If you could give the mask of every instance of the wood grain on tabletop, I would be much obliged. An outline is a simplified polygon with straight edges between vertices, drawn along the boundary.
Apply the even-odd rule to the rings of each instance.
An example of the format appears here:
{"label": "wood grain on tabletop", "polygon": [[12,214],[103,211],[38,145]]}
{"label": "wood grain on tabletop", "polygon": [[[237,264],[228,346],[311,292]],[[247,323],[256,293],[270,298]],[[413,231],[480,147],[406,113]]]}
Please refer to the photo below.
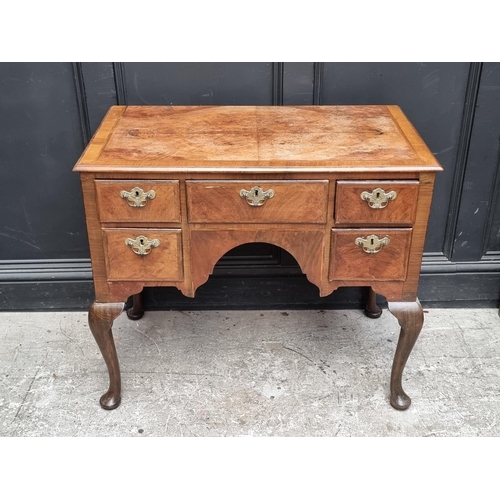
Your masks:
{"label": "wood grain on tabletop", "polygon": [[315,166],[369,169],[375,167],[414,170],[441,170],[440,166],[397,106],[287,106],[283,107],[253,106],[128,106],[111,108],[95,137],[92,146],[85,152],[75,168],[77,171],[122,170],[133,167],[146,171],[153,168],[159,171],[180,168],[208,167],[221,170],[230,166],[243,168],[254,166],[307,168]]}

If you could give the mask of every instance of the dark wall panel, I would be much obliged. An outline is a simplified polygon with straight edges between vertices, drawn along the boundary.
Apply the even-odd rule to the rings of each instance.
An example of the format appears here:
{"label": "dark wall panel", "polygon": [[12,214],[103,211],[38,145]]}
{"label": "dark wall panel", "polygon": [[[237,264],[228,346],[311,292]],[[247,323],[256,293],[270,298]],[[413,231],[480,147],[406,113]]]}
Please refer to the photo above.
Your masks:
{"label": "dark wall panel", "polygon": [[62,259],[88,257],[88,247],[79,178],[70,171],[84,148],[72,63],[2,63],[0,68],[0,183],[3,192],[0,219],[0,260],[39,259]]}
{"label": "dark wall panel", "polygon": [[124,99],[127,104],[180,105],[268,105],[273,104],[273,63],[123,63],[116,76],[123,79],[123,84],[125,91]]}
{"label": "dark wall panel", "polygon": [[283,105],[315,105],[313,92],[314,86],[314,63],[284,63],[283,90]]}
{"label": "dark wall panel", "polygon": [[395,104],[400,106],[446,170],[437,175],[431,215],[425,250],[429,252],[441,252],[443,248],[455,167],[469,68],[469,63],[325,63],[320,94],[321,104]]}
{"label": "dark wall panel", "polygon": [[489,231],[487,231],[485,235],[487,239],[486,253],[493,253],[500,254],[500,175],[498,172],[499,168],[497,164],[497,178],[492,198],[493,208],[490,216],[491,218]]}
{"label": "dark wall panel", "polygon": [[110,107],[117,104],[116,85],[113,64],[109,62],[107,63],[90,63],[77,63],[81,69],[82,84],[84,91],[85,101],[89,124],[91,134],[95,133],[104,116]]}
{"label": "dark wall panel", "polygon": [[500,136],[500,63],[484,63],[482,68],[481,83],[478,93],[468,158],[462,192],[459,213],[456,230],[456,238],[453,256],[453,260],[460,261],[476,261],[481,259],[487,250],[497,250],[500,243],[499,232],[500,218],[498,198],[498,171]]}

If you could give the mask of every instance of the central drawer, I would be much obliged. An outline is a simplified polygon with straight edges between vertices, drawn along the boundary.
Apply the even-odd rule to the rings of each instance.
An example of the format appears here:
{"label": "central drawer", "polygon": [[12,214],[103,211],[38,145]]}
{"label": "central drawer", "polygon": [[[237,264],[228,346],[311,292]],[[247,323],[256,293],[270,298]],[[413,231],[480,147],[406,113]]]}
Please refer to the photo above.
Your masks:
{"label": "central drawer", "polygon": [[328,181],[273,181],[252,180],[248,181],[216,181],[212,182],[198,181],[186,181],[188,214],[189,221],[196,223],[325,223],[327,214]]}

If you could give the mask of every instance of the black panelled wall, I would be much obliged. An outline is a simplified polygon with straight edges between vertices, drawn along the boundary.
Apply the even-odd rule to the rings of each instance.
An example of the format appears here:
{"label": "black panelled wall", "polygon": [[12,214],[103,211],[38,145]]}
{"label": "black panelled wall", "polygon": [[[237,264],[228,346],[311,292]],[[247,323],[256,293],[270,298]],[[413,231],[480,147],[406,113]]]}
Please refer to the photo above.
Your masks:
{"label": "black panelled wall", "polygon": [[[70,171],[111,104],[189,105],[282,105],[399,104],[446,170],[438,174],[422,269],[419,296],[425,306],[497,306],[500,295],[500,183],[499,166],[500,122],[500,63],[9,63],[0,63],[0,185],[2,190],[0,220],[0,310],[86,309],[93,295],[85,221],[78,175]],[[306,280],[291,255],[271,245],[254,244],[240,247],[227,254],[218,264],[212,278],[198,290],[196,299],[185,298],[175,288],[145,290],[146,307],[163,309],[238,308],[322,308],[361,307],[366,289],[340,289],[327,298],[319,298],[316,287]]]}

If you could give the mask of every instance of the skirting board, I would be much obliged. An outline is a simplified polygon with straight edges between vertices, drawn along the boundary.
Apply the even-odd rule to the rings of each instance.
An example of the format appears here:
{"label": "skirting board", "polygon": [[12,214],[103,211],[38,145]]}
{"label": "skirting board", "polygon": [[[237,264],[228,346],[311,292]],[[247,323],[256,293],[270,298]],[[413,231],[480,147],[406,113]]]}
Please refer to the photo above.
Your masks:
{"label": "skirting board", "polygon": [[[363,309],[367,293],[365,288],[340,288],[328,297],[320,298],[316,287],[303,276],[281,277],[254,277],[242,278],[219,276],[212,276],[207,283],[199,288],[195,299],[184,297],[176,288],[153,288],[144,290],[144,304],[146,309],[155,310],[263,309]],[[83,280],[64,281],[58,280],[0,282],[0,311],[87,310],[93,299],[93,287],[91,279]],[[424,307],[498,307],[500,298],[500,272],[476,273],[430,274],[422,275],[420,281],[419,296]],[[379,297],[380,304],[384,304],[384,297]]]}

